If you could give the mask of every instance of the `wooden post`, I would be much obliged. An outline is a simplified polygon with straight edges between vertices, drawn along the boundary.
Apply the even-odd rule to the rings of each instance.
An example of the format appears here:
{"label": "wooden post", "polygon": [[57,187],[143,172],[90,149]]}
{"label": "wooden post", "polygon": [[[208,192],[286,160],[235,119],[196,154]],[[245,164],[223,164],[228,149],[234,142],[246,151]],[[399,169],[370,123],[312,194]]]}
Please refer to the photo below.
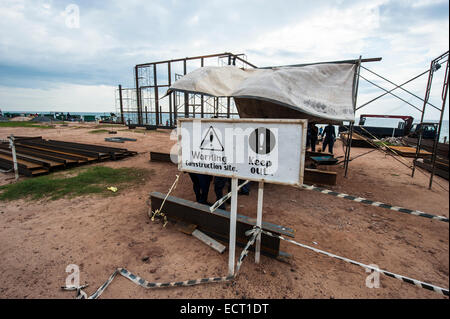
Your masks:
{"label": "wooden post", "polygon": [[235,269],[235,253],[236,231],[237,207],[237,198],[238,196],[237,191],[238,179],[234,177],[231,180],[231,189],[232,193],[231,200],[230,225],[229,249],[229,275],[234,275]]}
{"label": "wooden post", "polygon": [[[263,198],[264,182],[260,181],[258,187],[258,191],[257,212],[257,216],[256,227],[257,225],[260,229],[261,228],[262,224],[262,216]],[[255,263],[259,264],[260,260],[260,256],[261,238],[261,233],[257,236],[256,240],[255,253]]]}

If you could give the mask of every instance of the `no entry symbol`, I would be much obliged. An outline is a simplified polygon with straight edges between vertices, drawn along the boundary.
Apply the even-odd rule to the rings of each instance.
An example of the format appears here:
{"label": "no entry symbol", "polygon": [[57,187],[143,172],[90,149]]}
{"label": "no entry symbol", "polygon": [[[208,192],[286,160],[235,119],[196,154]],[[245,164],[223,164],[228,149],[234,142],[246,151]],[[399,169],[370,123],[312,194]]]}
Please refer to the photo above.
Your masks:
{"label": "no entry symbol", "polygon": [[271,130],[267,128],[261,127],[256,129],[250,134],[249,141],[250,146],[253,151],[257,154],[268,154],[274,149],[276,142],[275,136]]}

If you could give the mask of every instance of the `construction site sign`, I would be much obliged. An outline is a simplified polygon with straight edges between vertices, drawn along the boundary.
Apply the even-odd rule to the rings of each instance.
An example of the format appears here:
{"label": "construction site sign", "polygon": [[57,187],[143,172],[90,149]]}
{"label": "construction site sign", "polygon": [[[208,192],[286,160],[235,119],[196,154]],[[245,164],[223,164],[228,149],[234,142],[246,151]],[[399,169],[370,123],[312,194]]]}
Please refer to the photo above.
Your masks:
{"label": "construction site sign", "polygon": [[180,171],[243,179],[247,180],[292,185],[299,185],[303,184],[307,121],[303,120],[261,119],[178,119],[178,166]]}

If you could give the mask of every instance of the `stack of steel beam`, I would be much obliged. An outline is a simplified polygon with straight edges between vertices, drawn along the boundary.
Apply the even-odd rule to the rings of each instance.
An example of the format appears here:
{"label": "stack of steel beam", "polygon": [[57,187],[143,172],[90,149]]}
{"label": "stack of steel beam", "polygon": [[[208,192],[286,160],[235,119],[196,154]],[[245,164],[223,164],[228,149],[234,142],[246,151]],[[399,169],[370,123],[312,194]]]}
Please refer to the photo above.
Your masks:
{"label": "stack of steel beam", "polygon": [[[27,176],[34,176],[48,173],[56,169],[62,169],[78,165],[97,161],[112,160],[116,160],[137,154],[137,152],[131,151],[124,148],[116,148],[104,146],[52,140],[46,140],[41,137],[15,137],[15,145],[18,168],[20,174]],[[8,170],[13,169],[13,163],[12,152],[8,143],[0,143],[0,168]]]}

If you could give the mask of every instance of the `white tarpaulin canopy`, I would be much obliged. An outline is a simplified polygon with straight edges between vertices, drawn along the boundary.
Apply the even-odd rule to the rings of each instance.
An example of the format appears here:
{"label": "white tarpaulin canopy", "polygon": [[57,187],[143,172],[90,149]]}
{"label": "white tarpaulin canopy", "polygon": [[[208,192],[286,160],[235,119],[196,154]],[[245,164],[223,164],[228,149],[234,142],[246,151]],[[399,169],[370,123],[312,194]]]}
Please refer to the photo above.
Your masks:
{"label": "white tarpaulin canopy", "polygon": [[167,92],[178,91],[208,95],[218,97],[233,97],[239,114],[241,118],[289,118],[308,119],[313,122],[328,123],[338,123],[344,121],[354,121],[354,113],[352,100],[353,88],[356,66],[350,63],[340,63],[338,64],[318,64],[299,67],[279,67],[268,69],[250,69],[244,70],[234,66],[214,67],[203,67],[195,70],[173,83]]}

